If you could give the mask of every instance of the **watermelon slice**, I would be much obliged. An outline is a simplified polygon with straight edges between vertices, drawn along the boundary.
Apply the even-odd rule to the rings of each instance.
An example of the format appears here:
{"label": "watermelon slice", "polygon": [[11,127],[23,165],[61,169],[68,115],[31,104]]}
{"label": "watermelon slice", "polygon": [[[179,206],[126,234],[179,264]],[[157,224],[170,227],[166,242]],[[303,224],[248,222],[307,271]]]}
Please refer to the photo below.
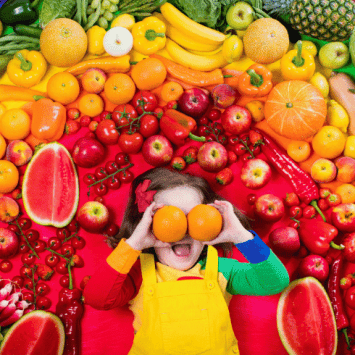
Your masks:
{"label": "watermelon slice", "polygon": [[45,311],[37,310],[26,314],[12,326],[6,334],[1,344],[0,351],[1,355],[62,355],[64,350],[65,338],[65,334],[63,325],[59,318],[55,315]]}
{"label": "watermelon slice", "polygon": [[337,331],[335,317],[331,303],[326,291],[320,282],[312,277],[301,278],[294,281],[282,292],[277,309],[277,327],[282,342],[288,354],[293,355],[310,354],[335,355],[337,350]]}
{"label": "watermelon slice", "polygon": [[79,183],[77,174],[74,163],[68,150],[62,145],[56,142],[52,142],[39,149],[34,155],[26,169],[23,182],[22,193],[25,210],[30,218],[37,223],[41,225],[51,225],[60,228],[64,227],[70,223],[76,212],[79,200]]}

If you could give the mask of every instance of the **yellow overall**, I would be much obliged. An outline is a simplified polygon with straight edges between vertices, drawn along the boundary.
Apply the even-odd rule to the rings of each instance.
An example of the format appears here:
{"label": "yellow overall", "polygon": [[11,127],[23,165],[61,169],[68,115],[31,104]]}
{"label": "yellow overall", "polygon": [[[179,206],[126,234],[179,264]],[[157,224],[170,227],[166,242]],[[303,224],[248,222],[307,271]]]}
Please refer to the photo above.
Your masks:
{"label": "yellow overall", "polygon": [[166,282],[157,282],[154,257],[150,254],[141,254],[140,258],[143,280],[143,316],[142,325],[136,335],[129,355],[234,355],[239,354],[237,342],[232,327],[228,308],[218,283],[218,257],[217,250],[209,245],[204,279],[197,279]]}

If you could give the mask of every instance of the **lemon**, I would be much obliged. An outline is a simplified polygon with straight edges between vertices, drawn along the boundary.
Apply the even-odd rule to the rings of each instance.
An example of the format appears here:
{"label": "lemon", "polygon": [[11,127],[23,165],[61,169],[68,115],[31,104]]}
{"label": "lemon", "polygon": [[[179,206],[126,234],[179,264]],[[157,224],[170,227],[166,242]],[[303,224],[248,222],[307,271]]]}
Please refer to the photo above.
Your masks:
{"label": "lemon", "polygon": [[326,98],[329,94],[329,84],[325,76],[318,72],[316,72],[312,77],[309,82],[320,90],[324,98]]}
{"label": "lemon", "polygon": [[237,61],[241,58],[243,51],[243,43],[241,39],[237,36],[236,35],[232,35],[224,41],[222,48],[222,54],[228,63],[233,63],[231,62]]}
{"label": "lemon", "polygon": [[349,124],[349,117],[345,109],[338,103],[334,100],[330,100],[328,104],[327,119],[329,125],[339,128],[343,133],[347,133],[347,128]]}
{"label": "lemon", "polygon": [[129,30],[130,31],[132,30],[134,23],[135,25],[135,20],[133,16],[129,14],[120,14],[122,15],[118,15],[113,21],[111,25],[111,28],[116,27],[123,27]]}
{"label": "lemon", "polygon": [[[314,58],[317,54],[317,48],[315,44],[313,42],[309,41],[302,41],[302,49],[304,49],[310,52],[310,53]],[[296,44],[294,45],[294,49],[297,49]]]}
{"label": "lemon", "polygon": [[355,158],[355,135],[351,135],[353,136],[348,136],[346,142],[344,152],[344,156],[351,157],[351,158]]}

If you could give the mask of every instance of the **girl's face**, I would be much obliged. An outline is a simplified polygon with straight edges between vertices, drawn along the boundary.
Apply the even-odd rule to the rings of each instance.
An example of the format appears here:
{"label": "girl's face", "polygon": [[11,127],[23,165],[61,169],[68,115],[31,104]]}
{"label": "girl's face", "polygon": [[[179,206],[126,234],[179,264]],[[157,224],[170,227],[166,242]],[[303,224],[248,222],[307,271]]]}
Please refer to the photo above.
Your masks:
{"label": "girl's face", "polygon": [[[163,264],[179,270],[188,270],[196,263],[203,249],[204,245],[199,241],[192,238],[188,234],[180,241],[172,243],[167,247],[155,247],[154,249],[159,261]],[[161,191],[155,194],[154,200],[157,204],[172,205],[178,207],[187,215],[195,206],[203,203],[203,195],[197,190],[187,186],[179,186],[177,187]]]}

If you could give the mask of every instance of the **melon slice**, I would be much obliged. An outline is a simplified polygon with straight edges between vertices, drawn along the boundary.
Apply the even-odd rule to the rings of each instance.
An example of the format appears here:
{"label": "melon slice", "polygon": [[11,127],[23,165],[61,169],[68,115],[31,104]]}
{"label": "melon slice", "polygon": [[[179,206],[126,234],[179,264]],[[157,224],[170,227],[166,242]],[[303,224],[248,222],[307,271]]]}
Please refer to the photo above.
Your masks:
{"label": "melon slice", "polygon": [[36,152],[27,167],[25,172],[22,190],[23,201],[25,209],[28,215],[32,220],[41,225],[51,225],[60,228],[64,227],[70,223],[76,212],[79,200],[79,183],[77,174],[74,163],[68,150],[62,145],[56,142],[53,142],[46,145]]}
{"label": "melon slice", "polygon": [[320,282],[311,276],[306,278],[295,280],[282,292],[278,305],[277,312],[277,327],[282,342],[288,354],[293,355],[309,354],[335,355],[337,350],[337,341],[338,341],[335,317],[331,303],[326,291]]}
{"label": "melon slice", "polygon": [[64,326],[57,316],[49,312],[38,310],[26,314],[12,326],[6,334],[1,344],[0,351],[1,355],[62,355],[64,350],[65,338]]}

